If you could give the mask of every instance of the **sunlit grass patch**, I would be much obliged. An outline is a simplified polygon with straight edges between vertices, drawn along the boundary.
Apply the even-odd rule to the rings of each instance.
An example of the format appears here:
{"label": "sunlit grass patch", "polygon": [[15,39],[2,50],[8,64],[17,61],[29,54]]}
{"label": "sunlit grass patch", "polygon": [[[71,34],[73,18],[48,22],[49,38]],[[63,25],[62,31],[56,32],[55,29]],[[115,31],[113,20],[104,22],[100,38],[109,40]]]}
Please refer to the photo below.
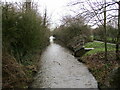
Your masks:
{"label": "sunlit grass patch", "polygon": [[[104,52],[105,51],[105,47],[104,43],[100,42],[99,42],[93,41],[95,42],[90,42],[85,44],[85,48],[93,48],[95,49],[91,50],[85,54],[85,56],[88,55],[95,54],[100,52]],[[115,51],[115,45],[113,44],[107,44],[108,51]]]}

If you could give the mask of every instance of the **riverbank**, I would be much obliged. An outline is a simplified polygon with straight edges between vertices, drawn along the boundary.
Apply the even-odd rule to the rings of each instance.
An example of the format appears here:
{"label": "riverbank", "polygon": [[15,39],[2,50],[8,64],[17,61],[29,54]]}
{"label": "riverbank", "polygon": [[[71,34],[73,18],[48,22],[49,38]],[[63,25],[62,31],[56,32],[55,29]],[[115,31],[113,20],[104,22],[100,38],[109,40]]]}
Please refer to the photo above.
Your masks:
{"label": "riverbank", "polygon": [[6,52],[3,52],[2,57],[2,77],[3,75],[2,80],[2,88],[28,88],[29,85],[33,80],[34,75],[36,74],[38,70],[38,66],[36,62],[38,62],[40,57],[40,53],[37,53],[35,56],[34,54],[34,59],[32,58],[30,59],[32,60],[26,63],[30,63],[25,65],[24,65],[20,63],[18,63],[16,59],[11,55]]}
{"label": "riverbank", "polygon": [[[81,59],[81,61],[85,63],[88,67],[90,71],[96,79],[98,82],[100,88],[112,88],[117,87],[119,86],[112,85],[113,78],[117,78],[115,77],[114,76],[117,69],[118,68],[120,67],[119,63],[120,63],[119,61],[115,60],[115,52],[108,52],[109,58],[108,56],[108,61],[105,61],[104,57],[104,53],[102,52],[100,53],[99,53],[87,56],[83,56]],[[117,82],[115,83],[113,84],[115,84],[119,83]]]}
{"label": "riverbank", "polygon": [[29,88],[29,87],[33,81],[35,76],[37,73],[40,67],[38,63],[40,61],[41,55],[41,54],[45,49],[49,44],[50,43],[46,44],[46,47],[44,47],[41,51],[41,49],[26,56],[26,58],[24,58],[24,63],[22,63],[18,62],[18,61],[15,57],[11,55],[6,51],[3,50],[2,55],[2,88]]}
{"label": "riverbank", "polygon": [[[84,55],[83,55],[79,61],[84,62],[88,67],[90,71],[95,77],[98,82],[100,88],[112,88],[120,86],[116,83],[120,82],[119,78],[117,78],[120,74],[120,73],[116,74],[115,72],[120,72],[118,71],[117,71],[120,66],[120,60],[116,60],[115,47],[115,45],[113,44],[108,44],[110,43],[107,44],[108,48],[108,61],[105,61],[104,54],[105,54],[104,51],[104,43],[98,42],[94,41],[96,42],[90,42],[85,44],[85,47],[90,48],[94,48],[94,49],[88,52]],[[115,81],[116,77],[118,81]]]}
{"label": "riverbank", "polygon": [[[119,87],[118,82],[120,83],[120,73],[116,73],[120,71],[117,71],[120,66],[120,61],[115,60],[116,57],[115,52],[115,45],[113,44],[109,44],[108,42],[107,46],[108,44],[108,61],[105,61],[104,54],[104,43],[98,42],[90,42],[85,44],[85,48],[94,48],[94,49],[86,53],[81,57],[78,57],[78,61],[82,62],[87,65],[87,66],[89,69],[89,70],[93,75],[96,79],[98,83],[100,89],[105,88],[114,88]],[[63,45],[66,47],[64,44]]]}

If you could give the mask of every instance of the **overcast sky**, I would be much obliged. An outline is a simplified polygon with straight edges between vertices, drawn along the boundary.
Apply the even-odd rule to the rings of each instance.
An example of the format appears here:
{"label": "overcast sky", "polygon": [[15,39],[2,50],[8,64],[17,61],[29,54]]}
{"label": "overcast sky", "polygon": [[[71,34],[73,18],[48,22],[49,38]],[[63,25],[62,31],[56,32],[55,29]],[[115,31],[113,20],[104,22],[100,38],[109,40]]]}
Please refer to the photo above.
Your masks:
{"label": "overcast sky", "polygon": [[[60,19],[63,18],[61,17],[66,15],[69,14],[73,14],[72,11],[71,13],[69,9],[66,5],[70,2],[72,1],[70,0],[32,0],[32,2],[34,2],[38,4],[38,10],[41,14],[42,16],[46,7],[48,15],[49,18],[51,18],[52,27],[55,27],[60,24]],[[26,0],[2,0],[2,2],[6,2],[4,1],[9,2],[23,2]]]}
{"label": "overcast sky", "polygon": [[[77,9],[78,11],[78,6],[71,7],[69,6],[68,8],[68,5],[67,7],[68,3],[75,1],[85,1],[83,0],[32,0],[32,2],[34,2],[38,4],[38,12],[40,12],[42,16],[44,13],[45,7],[47,9],[48,17],[52,18],[51,19],[52,27],[55,27],[60,24],[60,21],[63,16],[68,15],[72,15],[72,16],[76,14],[69,10],[76,10],[78,13]],[[3,2],[7,1],[5,2],[23,2],[26,0],[2,0]],[[111,0],[105,0],[108,2],[109,1],[113,1]],[[86,6],[86,8],[89,8],[89,6]],[[96,0],[99,1],[104,1],[102,0]],[[90,0],[93,1],[97,1],[95,0]],[[84,5],[86,5],[85,3]]]}
{"label": "overcast sky", "polygon": [[60,20],[62,16],[69,14],[70,14],[70,13],[67,6],[66,7],[67,3],[68,3],[72,0],[34,0],[34,2],[38,2],[39,6],[38,10],[39,8],[39,12],[41,12],[41,14],[44,14],[44,9],[46,8],[47,9],[48,17],[51,18],[51,22],[53,27],[54,27],[60,24]]}

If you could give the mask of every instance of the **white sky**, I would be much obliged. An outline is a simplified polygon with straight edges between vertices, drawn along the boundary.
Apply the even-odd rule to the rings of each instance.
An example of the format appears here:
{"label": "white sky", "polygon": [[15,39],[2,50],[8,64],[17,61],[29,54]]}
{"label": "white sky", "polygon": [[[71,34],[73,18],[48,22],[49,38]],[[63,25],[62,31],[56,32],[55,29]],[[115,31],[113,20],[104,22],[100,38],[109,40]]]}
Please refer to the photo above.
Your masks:
{"label": "white sky", "polygon": [[[34,2],[38,4],[38,10],[41,14],[42,16],[44,13],[45,7],[47,9],[48,17],[52,19],[50,20],[51,22],[52,27],[57,27],[55,26],[60,25],[60,20],[61,20],[63,16],[68,15],[74,15],[76,14],[71,11],[70,10],[70,9],[75,10],[78,12],[79,12],[81,11],[77,9],[81,6],[77,6],[71,7],[66,6],[67,4],[73,1],[86,1],[84,0],[32,0],[32,2]],[[2,2],[6,2],[4,1],[9,2],[23,2],[26,0],[1,0]],[[105,0],[108,1],[113,1],[111,0]],[[96,0],[90,0],[92,1],[96,1]],[[88,8],[89,8],[89,6],[85,6]],[[102,0],[98,0],[97,1],[101,1]]]}
{"label": "white sky", "polygon": [[[47,8],[48,17],[50,17],[52,22],[53,27],[56,27],[54,26],[59,25],[61,17],[65,15],[70,14],[70,10],[69,12],[68,7],[66,7],[67,3],[71,1],[69,0],[39,0],[39,6],[41,6],[39,8],[39,12],[42,12],[42,15],[44,13],[44,9]],[[35,0],[37,1],[38,1],[38,0]]]}

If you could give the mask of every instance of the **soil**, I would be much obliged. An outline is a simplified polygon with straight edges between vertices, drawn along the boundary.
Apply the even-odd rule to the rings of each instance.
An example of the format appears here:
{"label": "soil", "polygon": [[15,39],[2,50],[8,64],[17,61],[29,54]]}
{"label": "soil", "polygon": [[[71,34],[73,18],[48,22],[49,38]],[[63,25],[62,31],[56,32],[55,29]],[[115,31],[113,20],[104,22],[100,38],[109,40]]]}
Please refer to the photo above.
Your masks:
{"label": "soil", "polygon": [[[106,61],[104,57],[104,53],[98,53],[93,55],[87,56],[82,57],[81,60],[78,60],[84,62],[88,67],[89,69],[95,77],[98,82],[100,88],[111,88],[113,87],[111,83],[112,80],[115,73],[114,73],[120,66],[120,60],[117,60],[115,59],[116,55],[115,57],[115,52],[108,52],[108,60]],[[118,83],[117,81],[116,83]]]}

